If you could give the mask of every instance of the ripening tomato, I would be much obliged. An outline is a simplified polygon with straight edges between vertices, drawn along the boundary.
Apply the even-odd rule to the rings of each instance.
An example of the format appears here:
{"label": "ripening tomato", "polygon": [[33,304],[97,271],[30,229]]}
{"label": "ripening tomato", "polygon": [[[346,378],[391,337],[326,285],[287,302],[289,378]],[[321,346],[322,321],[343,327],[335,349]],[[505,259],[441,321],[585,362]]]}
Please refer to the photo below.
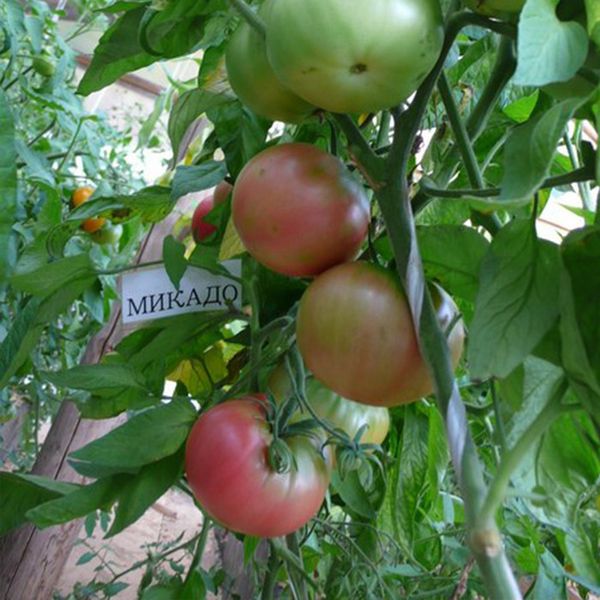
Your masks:
{"label": "ripening tomato", "polygon": [[354,258],[367,234],[370,215],[368,200],[363,188],[352,176],[339,159],[312,145],[301,143],[290,143],[270,147],[257,155],[244,167],[234,186],[232,206],[233,223],[245,247],[255,259],[274,271],[290,276],[314,276],[337,264]]}
{"label": "ripening tomato", "polygon": [[[335,427],[344,431],[352,440],[362,426],[367,425],[367,429],[363,432],[359,442],[365,444],[381,444],[385,439],[389,431],[390,423],[389,411],[386,407],[368,406],[342,397],[329,389],[313,377],[308,377],[306,381],[306,398],[317,415]],[[273,370],[268,382],[269,388],[278,402],[291,394],[291,383],[284,366],[280,365]],[[299,413],[292,418],[293,421],[310,417],[305,413]]]}
{"label": "ripening tomato", "polygon": [[337,113],[370,113],[399,104],[413,93],[432,69],[441,53],[444,36],[442,15],[438,0],[285,0],[270,2],[266,20],[267,29],[266,38],[268,58],[277,76],[291,90],[315,106]]}
{"label": "ripening tomato", "polygon": [[[393,406],[414,401],[432,392],[433,384],[419,350],[409,307],[404,294],[394,274],[378,266],[363,261],[340,265],[324,273],[309,286],[301,299],[297,321],[297,342],[305,363],[315,376],[328,387],[344,397],[366,404],[380,406]],[[445,330],[453,321],[459,311],[451,298],[437,285],[431,289],[440,324]],[[453,327],[448,339],[454,366],[458,363],[462,351],[464,336],[463,323],[459,320]]]}
{"label": "ripening tomato", "polygon": [[[229,83],[242,103],[248,106],[258,115],[268,119],[294,123],[302,121],[313,112],[316,108],[289,90],[279,81],[267,59],[265,42],[263,37],[244,20],[232,36],[228,44],[225,57]],[[264,17],[264,10],[260,9],[259,14]]]}
{"label": "ripening tomato", "polygon": [[[76,208],[89,199],[94,194],[94,189],[87,186],[77,188],[73,193],[71,200],[74,208]],[[88,233],[93,233],[98,231],[107,223],[105,218],[100,217],[98,218],[91,218],[87,219],[82,223],[81,228]]]}
{"label": "ripening tomato", "polygon": [[465,4],[477,12],[489,16],[497,16],[506,13],[518,13],[523,7],[526,0],[465,0]]}
{"label": "ripening tomato", "polygon": [[191,227],[193,237],[195,242],[199,243],[205,239],[215,231],[216,227],[211,223],[204,220],[204,217],[217,205],[225,201],[229,195],[232,189],[231,184],[224,180],[215,187],[213,194],[202,199],[197,206],[193,214]]}
{"label": "ripening tomato", "polygon": [[271,468],[268,457],[271,434],[265,416],[265,395],[256,395],[224,402],[203,413],[192,428],[186,447],[185,468],[189,484],[200,505],[216,520],[233,531],[260,537],[274,537],[289,534],[308,522],[318,511],[324,499],[329,482],[329,466],[310,439],[304,436],[285,439],[295,460],[287,473],[278,473]]}

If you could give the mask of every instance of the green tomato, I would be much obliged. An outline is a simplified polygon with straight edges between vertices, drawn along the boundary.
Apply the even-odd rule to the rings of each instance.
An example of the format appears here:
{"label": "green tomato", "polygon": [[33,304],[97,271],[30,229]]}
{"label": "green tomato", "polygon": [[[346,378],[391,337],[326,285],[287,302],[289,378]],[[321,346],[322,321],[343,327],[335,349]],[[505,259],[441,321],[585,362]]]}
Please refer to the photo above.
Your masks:
{"label": "green tomato", "polygon": [[122,225],[116,225],[112,226],[106,225],[95,232],[91,233],[92,240],[96,243],[103,245],[109,245],[116,244],[121,237],[123,230]]}
{"label": "green tomato", "polygon": [[478,13],[489,16],[496,16],[508,13],[518,13],[523,7],[526,0],[465,0],[466,5]]}
{"label": "green tomato", "polygon": [[278,0],[270,4],[266,17],[268,58],[279,79],[294,92],[316,106],[333,112],[344,113],[370,113],[399,104],[413,93],[433,68],[440,54],[444,37],[443,22],[438,0],[283,0]]}
{"label": "green tomato", "polygon": [[45,77],[50,77],[55,74],[56,66],[52,60],[44,56],[35,56],[32,62],[32,66],[35,72]]}
{"label": "green tomato", "polygon": [[[254,111],[258,115],[268,119],[294,123],[299,122],[314,112],[315,107],[311,105],[286,88],[278,79],[267,59],[265,41],[247,22],[243,21],[230,39],[226,52],[226,67],[230,84],[240,101]],[[265,10],[259,11],[262,17]]]}
{"label": "green tomato", "polygon": [[[385,407],[369,406],[346,399],[326,387],[313,377],[309,377],[306,381],[306,398],[317,415],[333,426],[343,430],[352,440],[363,425],[367,426],[360,437],[360,443],[382,444],[389,432],[390,424],[389,410]],[[281,401],[291,393],[292,386],[284,366],[280,365],[270,374],[268,386],[277,401]],[[299,421],[308,417],[305,413],[298,413],[291,418],[292,422]]]}

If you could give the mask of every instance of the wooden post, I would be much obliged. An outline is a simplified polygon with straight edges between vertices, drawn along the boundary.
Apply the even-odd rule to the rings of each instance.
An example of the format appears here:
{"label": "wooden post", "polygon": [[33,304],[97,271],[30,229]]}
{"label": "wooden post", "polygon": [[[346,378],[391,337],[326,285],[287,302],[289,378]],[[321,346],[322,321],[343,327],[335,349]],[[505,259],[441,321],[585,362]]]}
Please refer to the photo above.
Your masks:
{"label": "wooden post", "polygon": [[[28,524],[0,538],[0,600],[46,600],[51,598],[57,581],[81,528],[82,520],[76,520],[63,525],[40,530]],[[82,419],[75,405],[65,399],[59,410],[32,470],[34,474],[74,483],[83,483],[84,479],[68,465],[67,458],[70,453],[108,432],[125,419],[124,415],[114,419],[98,420]],[[110,320],[104,328],[89,342],[82,360],[83,364],[95,364],[120,341],[123,335],[120,321],[121,307],[115,304]],[[182,203],[184,207],[178,207],[162,222],[153,226],[143,243],[135,262],[138,264],[161,259],[163,238],[170,233],[175,222],[188,203]]]}

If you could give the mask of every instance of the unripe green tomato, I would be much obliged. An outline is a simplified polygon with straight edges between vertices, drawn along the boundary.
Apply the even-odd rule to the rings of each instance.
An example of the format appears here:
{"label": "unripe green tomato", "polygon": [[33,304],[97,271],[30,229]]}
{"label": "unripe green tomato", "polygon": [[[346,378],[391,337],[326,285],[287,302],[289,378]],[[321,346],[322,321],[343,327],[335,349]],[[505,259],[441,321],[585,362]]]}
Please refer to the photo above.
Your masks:
{"label": "unripe green tomato", "polygon": [[[359,442],[365,444],[381,444],[385,439],[389,431],[390,423],[389,410],[385,407],[369,406],[346,399],[327,388],[312,376],[306,379],[306,399],[319,417],[328,422],[333,426],[342,430],[352,439],[363,425],[368,426],[362,434]],[[271,392],[277,401],[281,401],[291,393],[292,386],[284,366],[280,364],[271,374],[268,384]],[[298,413],[292,417],[292,422],[301,420],[310,417],[305,413]]]}
{"label": "unripe green tomato", "polygon": [[[258,115],[268,119],[294,123],[300,122],[313,112],[316,108],[289,90],[279,81],[267,59],[265,42],[262,36],[244,20],[240,25],[231,38],[227,47],[225,59],[229,82],[240,101],[254,111]],[[262,9],[258,12],[262,17],[266,10]]]}
{"label": "unripe green tomato", "polygon": [[121,225],[106,225],[98,230],[90,234],[93,241],[96,243],[103,245],[116,244],[120,240],[123,230]]}
{"label": "unripe green tomato", "polygon": [[275,0],[269,4],[266,19],[267,33],[266,38],[268,59],[280,80],[295,93],[320,108],[339,113],[370,113],[394,106],[406,99],[416,90],[432,69],[440,55],[444,37],[443,20],[438,0]]}
{"label": "unripe green tomato", "polygon": [[32,66],[35,72],[45,77],[50,77],[55,74],[56,66],[52,60],[44,56],[35,56],[32,62]]}
{"label": "unripe green tomato", "polygon": [[509,13],[518,13],[523,7],[526,0],[465,0],[465,4],[478,13],[488,16],[497,16]]}

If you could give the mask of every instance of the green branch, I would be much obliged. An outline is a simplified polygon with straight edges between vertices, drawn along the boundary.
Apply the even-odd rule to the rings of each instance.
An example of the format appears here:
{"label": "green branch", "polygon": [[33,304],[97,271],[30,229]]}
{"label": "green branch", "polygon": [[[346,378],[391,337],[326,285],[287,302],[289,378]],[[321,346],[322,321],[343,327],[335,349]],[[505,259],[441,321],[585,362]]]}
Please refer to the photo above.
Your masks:
{"label": "green branch", "polygon": [[[500,196],[501,192],[501,188],[468,189],[464,188],[460,189],[440,189],[429,185],[427,180],[422,180],[420,184],[421,191],[428,196],[433,197],[452,199],[484,198],[491,198]],[[540,189],[544,189],[574,184],[584,182],[594,181],[594,176],[589,167],[582,167],[571,172],[561,175],[548,178],[540,185]]]}

